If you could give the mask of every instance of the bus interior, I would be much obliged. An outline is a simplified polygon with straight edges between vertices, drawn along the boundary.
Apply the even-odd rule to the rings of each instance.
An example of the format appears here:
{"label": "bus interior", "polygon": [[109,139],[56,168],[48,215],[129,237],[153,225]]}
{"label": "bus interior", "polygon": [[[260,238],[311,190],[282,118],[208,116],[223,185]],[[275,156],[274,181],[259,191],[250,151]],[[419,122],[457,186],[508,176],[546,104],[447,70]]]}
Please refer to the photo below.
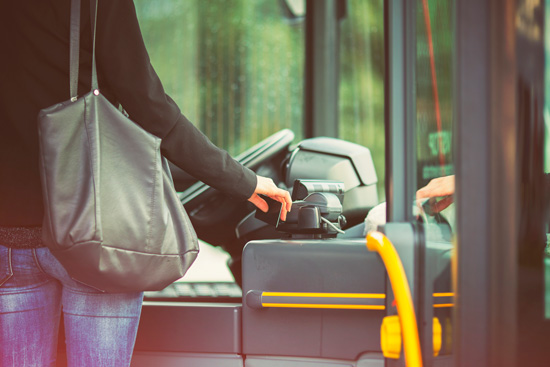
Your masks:
{"label": "bus interior", "polygon": [[[237,202],[172,166],[176,188],[202,243],[199,258],[185,277],[161,291],[146,292],[132,366],[307,367],[449,366],[464,367],[548,366],[550,362],[550,266],[548,201],[550,164],[550,99],[545,92],[550,88],[550,0],[240,0],[134,0],[152,62],[168,92],[210,138],[246,166],[292,192],[293,207],[286,222],[280,222],[275,204],[268,213],[257,212],[249,202]],[[434,201],[416,200],[416,191],[437,177],[454,176],[453,204],[438,213],[429,210]],[[60,341],[58,366],[63,366],[64,345]]]}

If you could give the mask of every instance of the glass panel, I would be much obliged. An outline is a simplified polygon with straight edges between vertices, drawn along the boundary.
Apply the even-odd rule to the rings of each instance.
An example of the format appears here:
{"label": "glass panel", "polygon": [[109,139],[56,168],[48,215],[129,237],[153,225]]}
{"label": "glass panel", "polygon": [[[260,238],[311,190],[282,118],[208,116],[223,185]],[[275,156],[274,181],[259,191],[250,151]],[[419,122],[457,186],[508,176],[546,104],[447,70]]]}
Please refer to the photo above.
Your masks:
{"label": "glass panel", "polygon": [[217,145],[236,155],[268,136],[284,128],[291,128],[299,140],[302,130],[303,71],[304,59],[304,18],[291,17],[285,3],[271,0],[213,0],[209,1],[193,0],[136,0],[135,4],[146,45],[153,64],[167,92],[177,103],[185,115],[192,121]]}
{"label": "glass panel", "polygon": [[417,187],[421,188],[426,186],[431,180],[437,178],[439,194],[431,199],[430,207],[424,206],[428,210],[427,214],[432,214],[437,221],[443,221],[454,230],[454,208],[452,196],[454,189],[452,137],[453,113],[452,103],[453,57],[452,0],[439,1],[431,0],[417,0],[417,63],[416,67],[417,149]]}
{"label": "glass panel", "polygon": [[452,135],[453,125],[452,83],[453,79],[453,49],[454,51],[452,20],[453,0],[416,0],[417,53],[416,78],[417,140],[417,187],[421,188],[423,195],[430,198],[421,207],[419,220],[424,223],[423,227],[426,235],[425,270],[428,289],[426,295],[433,295],[432,299],[423,300],[429,305],[433,305],[433,317],[441,326],[441,348],[437,355],[450,355],[453,350],[452,332],[454,297],[451,266],[453,257],[453,239],[455,211],[453,202],[454,190]]}
{"label": "glass panel", "polygon": [[417,86],[417,157],[418,187],[423,187],[433,178],[450,175],[454,172],[452,161],[452,124],[453,120],[452,105],[452,58],[453,42],[451,10],[453,5],[451,0],[437,1],[418,0],[417,19],[417,66],[416,70]]}
{"label": "glass panel", "polygon": [[340,126],[339,136],[343,139],[365,146],[370,149],[373,158],[378,180],[378,190],[380,202],[385,200],[385,175],[384,158],[385,152],[384,129],[384,41],[383,0],[349,0],[347,14],[341,23],[340,64],[339,119]]}

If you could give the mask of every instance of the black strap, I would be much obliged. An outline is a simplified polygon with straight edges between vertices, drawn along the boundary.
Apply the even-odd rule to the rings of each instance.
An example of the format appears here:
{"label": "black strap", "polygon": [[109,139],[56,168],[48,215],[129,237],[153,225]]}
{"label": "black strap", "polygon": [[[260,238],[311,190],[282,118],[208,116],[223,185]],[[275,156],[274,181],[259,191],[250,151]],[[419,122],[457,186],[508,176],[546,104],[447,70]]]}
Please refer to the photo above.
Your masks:
{"label": "black strap", "polygon": [[96,43],[96,39],[97,17],[97,0],[90,0],[90,13],[92,33],[92,73],[91,90],[98,90],[98,82],[97,78],[96,59],[95,55]]}
{"label": "black strap", "polygon": [[[72,0],[71,5],[70,36],[70,96],[73,101],[77,99],[78,91],[79,67],[80,37],[80,18],[81,0]],[[90,16],[92,28],[92,77],[91,86],[92,90],[98,89],[97,73],[95,55],[96,24],[97,22],[97,0],[90,0]]]}

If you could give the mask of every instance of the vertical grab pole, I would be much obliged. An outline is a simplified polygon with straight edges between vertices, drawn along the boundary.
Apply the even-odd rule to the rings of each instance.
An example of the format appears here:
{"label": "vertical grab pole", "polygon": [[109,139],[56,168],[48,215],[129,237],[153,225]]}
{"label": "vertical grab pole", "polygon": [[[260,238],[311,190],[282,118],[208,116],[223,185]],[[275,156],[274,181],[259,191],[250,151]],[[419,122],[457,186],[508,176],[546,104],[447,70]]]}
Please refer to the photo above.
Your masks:
{"label": "vertical grab pole", "polygon": [[422,367],[422,362],[421,351],[416,318],[409,285],[402,263],[393,245],[385,235],[379,232],[373,231],[368,234],[366,238],[366,245],[369,251],[375,251],[381,256],[388,274],[397,305],[397,309],[402,331],[406,367]]}

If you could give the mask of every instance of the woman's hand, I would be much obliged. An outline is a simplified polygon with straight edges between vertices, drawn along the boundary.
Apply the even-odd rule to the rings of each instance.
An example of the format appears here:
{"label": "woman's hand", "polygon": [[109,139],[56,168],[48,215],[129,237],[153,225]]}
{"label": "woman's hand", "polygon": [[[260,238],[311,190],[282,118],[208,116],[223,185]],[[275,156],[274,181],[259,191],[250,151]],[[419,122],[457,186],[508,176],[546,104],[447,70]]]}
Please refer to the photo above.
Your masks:
{"label": "woman's hand", "polygon": [[278,188],[274,183],[272,179],[261,176],[257,176],[257,186],[252,196],[248,200],[265,213],[269,208],[267,202],[258,195],[262,194],[282,203],[281,216],[281,220],[285,221],[287,213],[290,211],[292,203],[291,197],[288,191]]}

